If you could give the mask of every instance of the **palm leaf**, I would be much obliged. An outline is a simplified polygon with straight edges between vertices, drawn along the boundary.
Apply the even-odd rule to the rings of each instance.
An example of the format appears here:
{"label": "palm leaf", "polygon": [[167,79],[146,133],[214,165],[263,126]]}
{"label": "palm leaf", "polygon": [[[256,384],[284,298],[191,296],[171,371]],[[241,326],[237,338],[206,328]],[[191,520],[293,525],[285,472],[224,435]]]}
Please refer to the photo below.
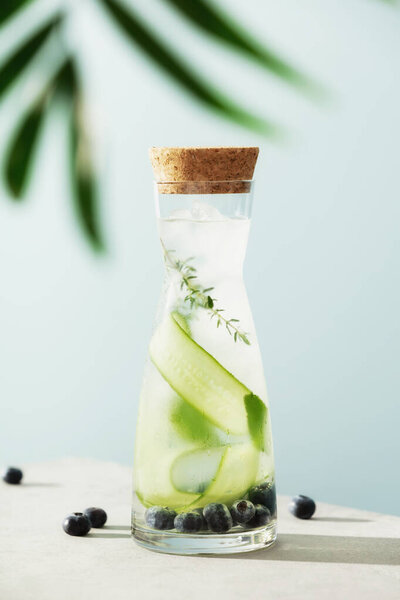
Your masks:
{"label": "palm leaf", "polygon": [[60,17],[57,16],[33,35],[16,50],[0,68],[0,98],[33,58],[48,38],[54,27],[58,25],[60,21]]}
{"label": "palm leaf", "polygon": [[9,144],[5,159],[4,174],[5,179],[12,195],[16,200],[20,200],[22,197],[28,182],[37,145],[45,114],[47,103],[47,98],[44,93],[34,104],[24,117],[18,126]]}
{"label": "palm leaf", "polygon": [[17,126],[7,148],[5,157],[4,168],[4,176],[13,197],[17,200],[21,200],[26,189],[30,176],[32,166],[36,152],[41,131],[48,106],[54,92],[64,79],[67,62],[65,63],[48,83],[37,99],[23,117],[21,121]]}
{"label": "palm leaf", "polygon": [[280,131],[275,125],[249,112],[233,102],[195,72],[193,68],[187,65],[166,43],[159,40],[131,9],[129,11],[115,0],[100,0],[113,17],[115,21],[133,43],[137,46],[163,70],[183,87],[200,101],[218,112],[225,117],[249,129],[268,135],[277,135]]}
{"label": "palm leaf", "polygon": [[28,111],[16,129],[7,149],[4,166],[4,176],[12,194],[15,199],[21,199],[28,183],[34,158],[47,109],[54,93],[61,94],[67,98],[72,108],[72,115],[70,127],[70,160],[76,212],[80,224],[86,237],[96,250],[101,250],[104,246],[100,229],[97,205],[97,193],[95,181],[90,159],[90,146],[84,130],[80,113],[81,95],[75,64],[72,59],[68,58],[48,84],[40,96]]}
{"label": "palm leaf", "polygon": [[95,174],[93,169],[90,144],[83,119],[82,108],[82,93],[76,66],[74,61],[71,57],[66,63],[58,81],[58,90],[69,100],[71,107],[71,118],[69,128],[70,166],[74,197],[75,210],[79,223],[86,238],[96,251],[102,251],[105,246],[102,233],[98,205],[98,193]]}
{"label": "palm leaf", "polygon": [[79,113],[79,108],[74,106],[70,128],[71,171],[74,190],[75,203],[77,215],[82,229],[86,237],[91,244],[94,250],[99,251],[104,250],[105,246],[101,229],[98,207],[98,193],[95,176],[91,165],[90,146],[82,130]]}
{"label": "palm leaf", "polygon": [[15,199],[20,200],[25,192],[29,179],[32,165],[38,144],[42,127],[48,106],[54,92],[59,84],[63,81],[67,63],[65,63],[48,83],[38,98],[24,116],[16,128],[7,149],[5,158],[4,169],[4,177],[12,194]]}
{"label": "palm leaf", "polygon": [[28,4],[33,0],[1,0],[0,11],[0,25],[3,23],[21,8]]}
{"label": "palm leaf", "polygon": [[246,30],[242,28],[228,16],[214,6],[207,0],[163,0],[171,5],[198,27],[252,58],[264,67],[288,82],[303,88],[316,91],[316,86],[304,75],[281,59],[273,52],[253,38]]}

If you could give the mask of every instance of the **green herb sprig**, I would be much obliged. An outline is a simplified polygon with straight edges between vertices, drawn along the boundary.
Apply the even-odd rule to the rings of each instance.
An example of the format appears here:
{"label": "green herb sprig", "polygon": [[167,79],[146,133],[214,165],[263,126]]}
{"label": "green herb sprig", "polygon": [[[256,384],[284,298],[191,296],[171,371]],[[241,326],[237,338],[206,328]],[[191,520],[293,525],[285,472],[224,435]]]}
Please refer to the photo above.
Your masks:
{"label": "green herb sprig", "polygon": [[228,319],[223,315],[224,309],[216,307],[217,299],[210,295],[214,288],[213,287],[203,288],[197,281],[196,269],[190,262],[195,259],[191,257],[183,261],[173,256],[174,250],[167,250],[161,240],[163,250],[165,263],[168,268],[173,270],[179,274],[181,279],[180,286],[181,290],[186,290],[185,302],[189,303],[191,308],[196,307],[200,307],[206,309],[209,313],[211,319],[215,318],[217,327],[224,326],[235,342],[240,341],[250,346],[248,334],[240,329],[239,319],[233,318]]}

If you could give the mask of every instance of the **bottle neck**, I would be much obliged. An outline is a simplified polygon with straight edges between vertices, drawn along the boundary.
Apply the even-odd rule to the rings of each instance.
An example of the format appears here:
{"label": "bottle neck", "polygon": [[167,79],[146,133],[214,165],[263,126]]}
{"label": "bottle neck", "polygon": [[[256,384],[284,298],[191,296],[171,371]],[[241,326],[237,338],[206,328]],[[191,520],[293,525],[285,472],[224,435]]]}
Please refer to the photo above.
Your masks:
{"label": "bottle neck", "polygon": [[[253,182],[246,182],[248,191],[239,193],[204,193],[202,194],[160,193],[159,186],[155,185],[156,214],[158,218],[204,220],[219,220],[223,218],[250,218],[252,206],[252,198]],[[162,184],[165,187],[173,184]]]}
{"label": "bottle neck", "polygon": [[214,286],[223,279],[232,278],[241,278],[250,226],[250,219],[242,218],[228,218],[215,221],[206,220],[197,221],[182,219],[158,219],[160,237],[166,266],[170,276],[183,275],[190,282],[208,287]]}
{"label": "bottle neck", "polygon": [[246,250],[250,224],[250,216],[252,203],[251,182],[246,182],[247,193],[218,193],[196,194],[160,193],[157,185],[156,203],[159,231],[167,266],[173,264],[176,268],[169,268],[169,275],[181,267],[186,270],[190,281],[194,282],[196,278],[208,287],[225,278],[241,277]]}

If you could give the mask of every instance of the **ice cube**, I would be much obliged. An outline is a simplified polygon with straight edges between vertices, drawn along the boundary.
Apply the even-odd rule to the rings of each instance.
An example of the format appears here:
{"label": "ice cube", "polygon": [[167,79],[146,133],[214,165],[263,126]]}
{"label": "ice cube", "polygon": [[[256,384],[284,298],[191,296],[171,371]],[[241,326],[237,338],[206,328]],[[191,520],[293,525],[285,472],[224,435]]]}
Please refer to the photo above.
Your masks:
{"label": "ice cube", "polygon": [[218,221],[227,219],[216,208],[206,203],[194,200],[192,204],[192,209],[191,211],[192,219],[197,220]]}
{"label": "ice cube", "polygon": [[168,218],[172,220],[178,220],[182,219],[186,220],[190,220],[193,218],[192,215],[191,211],[187,209],[176,209],[178,210],[171,211],[171,212]]}

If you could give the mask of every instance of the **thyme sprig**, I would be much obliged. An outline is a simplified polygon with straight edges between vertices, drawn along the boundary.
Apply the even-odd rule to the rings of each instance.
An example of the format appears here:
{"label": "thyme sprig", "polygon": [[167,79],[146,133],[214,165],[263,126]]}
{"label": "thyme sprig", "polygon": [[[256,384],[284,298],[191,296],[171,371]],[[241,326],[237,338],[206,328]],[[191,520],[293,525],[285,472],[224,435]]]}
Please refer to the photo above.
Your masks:
{"label": "thyme sprig", "polygon": [[163,250],[165,263],[168,268],[173,270],[179,274],[181,279],[180,285],[180,289],[186,291],[185,302],[189,303],[190,308],[199,307],[206,309],[210,315],[211,320],[215,318],[217,327],[224,326],[235,342],[240,341],[250,346],[248,334],[242,330],[238,319],[234,318],[229,319],[223,315],[224,309],[216,307],[217,299],[212,297],[210,294],[214,289],[213,287],[203,288],[197,280],[197,269],[190,263],[195,257],[190,257],[183,261],[173,256],[175,250],[167,250],[161,240]]}

